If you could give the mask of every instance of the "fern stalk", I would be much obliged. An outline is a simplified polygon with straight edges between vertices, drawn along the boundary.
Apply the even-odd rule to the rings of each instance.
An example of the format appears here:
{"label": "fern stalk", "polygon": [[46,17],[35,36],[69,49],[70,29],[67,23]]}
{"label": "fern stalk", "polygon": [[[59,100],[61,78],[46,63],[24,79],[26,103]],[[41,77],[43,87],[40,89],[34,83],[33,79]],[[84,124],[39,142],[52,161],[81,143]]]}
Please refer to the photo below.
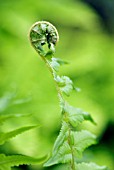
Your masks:
{"label": "fern stalk", "polygon": [[72,146],[70,137],[71,135],[71,131],[69,127],[69,132],[68,141],[71,151],[72,158],[71,163],[71,169],[74,170],[75,170],[75,162],[74,157],[73,146]]}

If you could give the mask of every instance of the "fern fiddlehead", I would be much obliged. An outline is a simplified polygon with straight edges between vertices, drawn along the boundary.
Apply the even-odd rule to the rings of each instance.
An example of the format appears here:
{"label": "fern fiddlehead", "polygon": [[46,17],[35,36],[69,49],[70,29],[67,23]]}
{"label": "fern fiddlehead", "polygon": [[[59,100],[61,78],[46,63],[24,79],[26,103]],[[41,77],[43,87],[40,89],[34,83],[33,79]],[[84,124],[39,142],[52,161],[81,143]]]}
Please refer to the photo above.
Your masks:
{"label": "fern fiddlehead", "polygon": [[[56,29],[53,25],[46,21],[41,21],[37,22],[31,27],[29,36],[31,44],[34,48],[36,51],[41,57],[48,67],[48,68],[52,75],[55,82],[58,93],[62,115],[62,125],[61,130],[54,144],[54,145],[51,157],[44,165],[45,166],[51,166],[55,164],[64,163],[68,164],[71,170],[82,170],[82,165],[84,170],[84,168],[88,170],[88,166],[91,170],[93,165],[92,163],[88,164],[86,163],[81,164],[77,163],[76,158],[79,158],[82,154],[85,149],[91,145],[96,143],[96,136],[88,131],[86,130],[76,131],[76,127],[80,124],[85,120],[92,121],[90,122],[94,123],[94,121],[90,115],[91,114],[87,113],[80,109],[69,105],[64,98],[64,94],[68,96],[69,96],[71,91],[76,88],[74,86],[72,81],[69,77],[65,76],[59,76],[57,72],[58,72],[59,68],[62,64],[66,64],[67,63],[61,60],[62,59],[56,58],[54,57],[55,49],[55,47],[59,39],[59,37],[58,33]],[[106,167],[104,166],[101,167],[94,164],[95,170],[106,170]]]}
{"label": "fern fiddlehead", "polygon": [[[48,68],[50,71],[54,79],[55,81],[56,79],[56,73],[53,67],[52,68],[53,60],[54,60],[53,56],[55,52],[55,46],[59,40],[59,36],[57,31],[55,27],[50,23],[46,21],[41,21],[34,23],[30,30],[30,40],[31,44],[34,48],[39,54],[44,61],[48,67]],[[62,94],[59,88],[58,87],[58,86],[56,86],[59,94],[62,98]],[[52,62],[50,61],[52,58]],[[57,83],[55,84],[57,85]]]}
{"label": "fern fiddlehead", "polygon": [[38,22],[37,22],[31,27],[30,32],[30,41],[33,46],[38,53],[42,56],[46,56],[46,50],[43,48],[45,44],[46,45],[48,46],[48,49],[50,49],[50,52],[54,53],[55,49],[55,46],[59,39],[59,37],[58,33],[56,29],[53,25],[46,21],[40,21]]}

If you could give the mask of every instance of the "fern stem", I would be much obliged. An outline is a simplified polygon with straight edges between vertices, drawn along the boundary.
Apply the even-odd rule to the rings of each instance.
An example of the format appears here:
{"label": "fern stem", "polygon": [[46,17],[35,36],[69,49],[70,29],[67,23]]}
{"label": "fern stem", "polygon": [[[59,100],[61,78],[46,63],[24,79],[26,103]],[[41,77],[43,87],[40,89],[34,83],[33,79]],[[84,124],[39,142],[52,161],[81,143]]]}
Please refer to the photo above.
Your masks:
{"label": "fern stem", "polygon": [[71,130],[69,126],[69,132],[68,141],[71,151],[72,158],[71,161],[71,170],[76,170],[75,167],[75,159],[73,158],[75,158],[73,150],[73,146],[71,140]]}
{"label": "fern stem", "polygon": [[58,95],[59,101],[61,101],[61,97],[64,102],[64,98],[62,92],[60,88],[55,80],[55,74],[53,69],[50,64],[44,56],[41,56],[41,57],[46,64],[48,68],[48,69],[50,72],[52,76],[55,83]]}
{"label": "fern stem", "polygon": [[[50,64],[46,58],[45,56],[40,55],[42,59],[45,63],[52,76],[55,83],[58,95],[59,100],[61,101],[61,98],[64,102],[65,104],[65,100],[63,96],[62,92],[60,88],[55,80],[55,76],[54,71]],[[75,161],[74,157],[73,148],[71,142],[71,130],[69,126],[69,133],[68,142],[71,149],[72,160],[71,161],[71,170],[76,170],[75,167]],[[64,111],[64,116],[66,117],[66,121],[67,119],[67,115]],[[68,123],[67,121],[65,122]]]}

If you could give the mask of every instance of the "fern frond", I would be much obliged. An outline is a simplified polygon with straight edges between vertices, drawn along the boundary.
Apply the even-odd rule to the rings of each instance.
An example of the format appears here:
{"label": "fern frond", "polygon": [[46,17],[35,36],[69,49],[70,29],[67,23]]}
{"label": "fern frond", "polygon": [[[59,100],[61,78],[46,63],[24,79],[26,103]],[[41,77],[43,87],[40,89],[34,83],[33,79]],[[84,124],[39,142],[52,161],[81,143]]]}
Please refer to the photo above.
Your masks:
{"label": "fern frond", "polygon": [[[59,37],[58,33],[56,29],[53,25],[46,21],[40,21],[33,24],[33,25],[30,30],[30,40],[31,44],[41,57],[46,64],[55,82],[59,98],[60,104],[62,111],[63,120],[62,121],[62,127],[58,137],[57,138],[54,145],[51,158],[43,165],[45,166],[49,166],[60,163],[68,163],[70,166],[72,170],[106,170],[105,167],[100,167],[94,164],[86,164],[88,163],[77,164],[75,163],[76,157],[80,157],[85,149],[91,145],[96,143],[96,136],[89,132],[85,130],[80,131],[76,132],[76,127],[85,120],[87,120],[95,124],[95,123],[90,114],[80,109],[73,107],[66,103],[63,93],[68,96],[70,95],[71,91],[75,89],[76,90],[78,91],[80,89],[75,88],[72,81],[69,77],[65,76],[59,76],[57,73],[61,64],[66,64],[63,62],[56,58],[53,58],[55,51],[55,47],[59,39]],[[44,48],[47,47],[46,49]]]}
{"label": "fern frond", "polygon": [[107,170],[109,169],[105,166],[98,166],[97,164],[93,163],[83,163],[85,162],[74,165],[76,166],[76,170]]}
{"label": "fern frond", "polygon": [[6,133],[2,133],[1,131],[0,135],[0,145],[4,144],[6,141],[24,132],[34,128],[39,127],[39,125],[35,126],[29,126],[20,128]]}
{"label": "fern frond", "polygon": [[46,156],[39,158],[38,159],[27,156],[21,155],[17,155],[7,156],[3,154],[0,154],[0,170],[11,170],[11,167],[16,166],[22,165],[25,164],[29,165],[32,164],[37,164],[42,163],[46,160],[47,156]]}

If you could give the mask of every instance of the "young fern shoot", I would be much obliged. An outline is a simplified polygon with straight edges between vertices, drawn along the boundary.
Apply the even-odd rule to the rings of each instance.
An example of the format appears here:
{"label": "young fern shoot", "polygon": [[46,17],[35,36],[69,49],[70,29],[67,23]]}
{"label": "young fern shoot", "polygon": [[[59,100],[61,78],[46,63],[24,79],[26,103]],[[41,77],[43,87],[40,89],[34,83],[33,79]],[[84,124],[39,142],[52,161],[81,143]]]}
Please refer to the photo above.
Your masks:
{"label": "young fern shoot", "polygon": [[55,27],[50,23],[46,21],[40,21],[38,22],[37,22],[31,27],[30,32],[30,40],[31,44],[46,64],[48,68],[52,75],[54,82],[55,82],[60,104],[62,116],[62,126],[59,134],[54,144],[51,157],[49,159],[44,165],[46,167],[61,163],[64,163],[69,165],[69,170],[83,170],[81,169],[88,170],[92,169],[97,170],[104,170],[108,169],[104,166],[99,166],[93,163],[77,163],[77,158],[81,157],[84,150],[88,147],[93,144],[96,144],[96,136],[90,132],[86,130],[76,131],[77,126],[86,120],[90,121],[95,124],[95,123],[90,114],[86,112],[85,112],[81,109],[70,106],[66,100],[64,99],[64,95],[69,96],[71,91],[76,88],[74,86],[72,81],[69,77],[65,76],[60,76],[58,75],[58,71],[60,66],[67,63],[59,59],[54,57],[56,43],[59,41],[59,36],[57,31]]}

